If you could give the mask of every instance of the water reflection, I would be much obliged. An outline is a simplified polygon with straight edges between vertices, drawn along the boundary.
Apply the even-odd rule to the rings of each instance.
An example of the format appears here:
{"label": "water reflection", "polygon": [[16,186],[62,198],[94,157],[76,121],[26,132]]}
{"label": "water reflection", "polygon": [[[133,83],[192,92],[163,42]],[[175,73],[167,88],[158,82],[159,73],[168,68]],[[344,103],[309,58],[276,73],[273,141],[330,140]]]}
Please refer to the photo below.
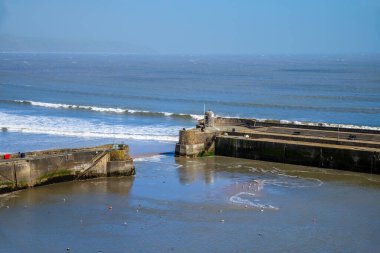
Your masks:
{"label": "water reflection", "polygon": [[179,180],[181,184],[188,184],[192,183],[197,180],[201,180],[208,184],[213,184],[215,179],[216,167],[216,162],[215,157],[209,157],[204,159],[197,159],[175,158],[175,162],[180,165],[178,169],[178,174]]}
{"label": "water reflection", "polygon": [[0,207],[4,205],[5,201],[9,205],[14,205],[31,206],[45,203],[64,202],[68,202],[71,196],[76,195],[80,195],[84,196],[90,194],[106,195],[110,193],[121,196],[128,196],[132,188],[134,180],[134,177],[124,177],[120,178],[105,178],[82,181],[67,182],[43,186],[41,187],[32,188],[2,195],[0,199]]}

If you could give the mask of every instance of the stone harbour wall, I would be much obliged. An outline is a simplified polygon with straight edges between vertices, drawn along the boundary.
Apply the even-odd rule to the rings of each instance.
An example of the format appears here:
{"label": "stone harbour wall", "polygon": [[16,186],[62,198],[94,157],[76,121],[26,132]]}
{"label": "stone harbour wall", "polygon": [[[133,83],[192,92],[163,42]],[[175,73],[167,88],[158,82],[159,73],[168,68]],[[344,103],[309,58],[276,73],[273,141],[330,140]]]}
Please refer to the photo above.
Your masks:
{"label": "stone harbour wall", "polygon": [[181,130],[179,134],[179,141],[176,145],[176,156],[193,157],[198,156],[217,155],[268,161],[318,167],[380,174],[380,131],[375,129],[343,126],[314,123],[288,123],[275,120],[262,120],[238,118],[228,118],[216,117],[212,127],[207,127],[201,119],[195,129]]}
{"label": "stone harbour wall", "polygon": [[24,158],[18,158],[6,160],[0,160],[0,193],[12,191],[51,183],[71,180],[113,176],[126,176],[135,174],[134,161],[130,158],[128,146],[119,146],[118,153],[123,152],[122,159],[115,160],[111,153],[116,151],[109,146],[104,146],[96,148],[88,148],[68,150],[69,149],[31,153],[27,153],[28,155]]}
{"label": "stone harbour wall", "polygon": [[341,146],[334,148],[323,144],[319,145],[314,143],[299,143],[281,142],[277,140],[270,141],[266,140],[235,137],[223,137],[216,137],[215,151],[216,155],[251,159],[294,164],[318,167],[348,170],[353,171],[380,174],[380,154],[369,149],[365,150],[341,147]]}
{"label": "stone harbour wall", "polygon": [[206,131],[202,131],[201,129],[197,128],[196,129],[186,130],[180,130],[179,135],[179,141],[176,145],[175,152],[176,156],[184,156],[189,157],[204,156],[213,155],[215,151],[215,140],[217,133],[214,131],[210,132]]}

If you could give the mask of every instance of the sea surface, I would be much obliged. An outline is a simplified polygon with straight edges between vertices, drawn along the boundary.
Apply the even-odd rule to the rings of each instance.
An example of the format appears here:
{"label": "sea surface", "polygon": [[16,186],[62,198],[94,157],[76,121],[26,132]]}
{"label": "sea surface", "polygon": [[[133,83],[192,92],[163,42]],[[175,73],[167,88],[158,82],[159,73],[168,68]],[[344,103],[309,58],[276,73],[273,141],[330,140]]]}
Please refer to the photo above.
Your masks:
{"label": "sea surface", "polygon": [[220,116],[299,121],[380,127],[380,57],[369,56],[169,56],[116,55],[104,54],[36,54],[0,53],[0,152],[13,152],[60,147],[80,146],[108,142],[145,142],[176,143],[179,128],[195,126],[196,119],[201,118],[205,108],[210,109]]}
{"label": "sea surface", "polygon": [[135,162],[137,176],[61,183],[28,189],[0,195],[0,252],[261,252],[377,252],[380,247],[380,201],[380,176],[367,174],[223,157],[212,157],[185,159],[159,153],[173,152],[179,129],[193,127],[206,109],[212,109],[218,116],[269,119],[298,122],[312,122],[343,125],[347,127],[380,128],[380,58],[364,56],[146,56],[141,55],[0,53],[0,153],[89,146],[111,143],[124,143],[129,145]]}

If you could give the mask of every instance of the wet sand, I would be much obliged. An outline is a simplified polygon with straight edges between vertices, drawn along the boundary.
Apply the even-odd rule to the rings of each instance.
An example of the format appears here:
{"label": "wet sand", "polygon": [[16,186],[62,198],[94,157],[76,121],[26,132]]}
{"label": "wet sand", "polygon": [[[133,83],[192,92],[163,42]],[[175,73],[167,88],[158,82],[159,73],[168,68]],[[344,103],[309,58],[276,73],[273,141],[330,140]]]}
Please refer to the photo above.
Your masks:
{"label": "wet sand", "polygon": [[222,157],[213,157],[189,159],[177,158],[167,155],[135,158],[137,176],[131,177],[100,179],[51,185],[11,193],[0,197],[0,252],[67,252],[68,247],[70,252],[375,252],[379,247],[380,222],[378,218],[380,211],[380,176],[365,174]]}

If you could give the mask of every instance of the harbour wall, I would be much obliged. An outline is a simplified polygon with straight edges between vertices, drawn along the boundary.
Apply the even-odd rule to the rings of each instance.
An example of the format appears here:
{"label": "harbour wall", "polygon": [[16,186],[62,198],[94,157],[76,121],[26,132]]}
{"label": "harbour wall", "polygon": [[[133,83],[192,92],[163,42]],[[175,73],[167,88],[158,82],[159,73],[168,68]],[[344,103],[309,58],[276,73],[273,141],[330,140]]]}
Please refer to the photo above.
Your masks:
{"label": "harbour wall", "polygon": [[372,129],[336,128],[328,126],[293,124],[285,124],[275,121],[257,121],[253,119],[214,118],[214,126],[208,127],[201,120],[194,129],[184,130],[179,131],[179,141],[176,145],[175,156],[194,157],[199,156],[216,155],[276,162],[353,171],[380,174],[380,131]]}
{"label": "harbour wall", "polygon": [[205,132],[198,129],[192,129],[188,130],[179,130],[179,141],[176,145],[175,150],[176,155],[181,156],[192,157],[201,156],[214,155],[215,147],[215,141],[216,135],[215,131]]}
{"label": "harbour wall", "polygon": [[[27,153],[25,158],[15,158],[7,160],[0,159],[0,193],[57,182],[98,177],[125,176],[136,174],[133,162],[129,154],[129,150],[128,146],[122,145],[115,149],[111,144],[99,147],[91,148],[75,149],[55,150]],[[17,153],[12,156],[17,157]]]}
{"label": "harbour wall", "polygon": [[374,151],[368,150],[355,149],[347,147],[333,147],[321,144],[309,143],[301,143],[285,141],[254,139],[238,137],[224,137],[216,137],[215,152],[216,155],[260,160],[309,166],[325,168],[340,169],[361,172],[380,174],[380,155]]}

